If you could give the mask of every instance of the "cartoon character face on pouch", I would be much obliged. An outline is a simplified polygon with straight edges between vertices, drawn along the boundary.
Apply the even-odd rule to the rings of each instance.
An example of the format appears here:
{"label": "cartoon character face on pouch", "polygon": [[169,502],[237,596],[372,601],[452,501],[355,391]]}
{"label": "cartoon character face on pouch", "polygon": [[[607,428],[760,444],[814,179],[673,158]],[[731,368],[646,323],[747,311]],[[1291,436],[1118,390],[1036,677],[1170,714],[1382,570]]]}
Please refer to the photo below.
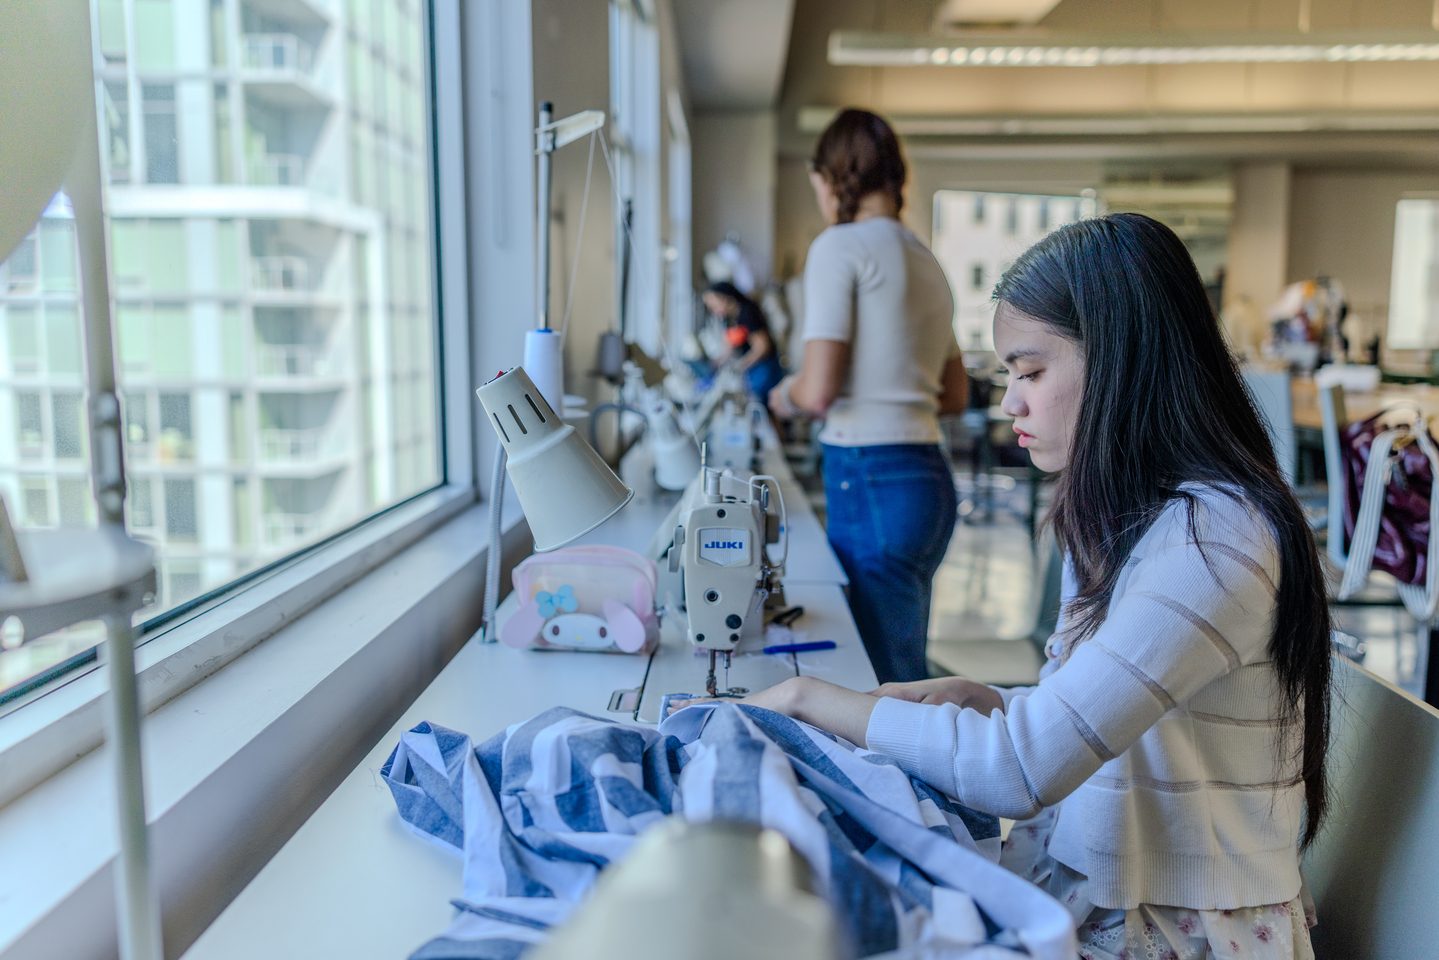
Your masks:
{"label": "cartoon character face on pouch", "polygon": [[595,615],[575,613],[564,613],[546,620],[540,635],[546,643],[557,646],[585,649],[605,649],[614,646],[607,621]]}
{"label": "cartoon character face on pouch", "polygon": [[[542,613],[539,598],[520,607],[500,628],[500,640],[508,646],[522,648],[538,645],[566,649],[617,650],[628,653],[640,652],[645,646],[650,633],[646,625],[626,604],[612,599],[604,599],[601,616],[563,611],[551,614]],[[556,606],[547,600],[544,607],[553,610]]]}

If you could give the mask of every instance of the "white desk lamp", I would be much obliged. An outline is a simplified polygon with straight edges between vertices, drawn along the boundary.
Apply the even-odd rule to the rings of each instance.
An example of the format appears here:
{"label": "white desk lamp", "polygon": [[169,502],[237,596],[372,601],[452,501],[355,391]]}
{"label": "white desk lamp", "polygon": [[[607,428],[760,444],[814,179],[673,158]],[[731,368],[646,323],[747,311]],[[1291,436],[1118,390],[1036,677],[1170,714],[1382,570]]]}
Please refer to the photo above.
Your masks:
{"label": "white desk lamp", "polygon": [[575,429],[560,418],[522,367],[513,368],[475,391],[502,443],[509,475],[531,529],[537,552],[554,550],[596,528],[626,505],[635,496]]}
{"label": "white desk lamp", "polygon": [[498,639],[496,616],[500,591],[502,486],[506,466],[529,524],[537,552],[558,548],[597,527],[633,499],[633,493],[586,442],[555,410],[522,367],[515,367],[475,391],[499,440],[491,486],[490,538],[486,562],[486,584],[483,605],[482,642],[491,643]]}
{"label": "white desk lamp", "polygon": [[535,131],[537,166],[537,325],[525,335],[524,363],[476,390],[499,440],[492,475],[490,529],[481,638],[487,643],[497,639],[494,621],[499,599],[503,468],[507,466],[539,552],[555,549],[593,529],[628,503],[634,494],[556,411],[564,411],[562,337],[549,324],[551,155],[556,149],[603,128],[605,113],[593,109],[555,121],[551,102],[542,102]]}
{"label": "white desk lamp", "polygon": [[4,511],[0,511],[0,622],[19,621],[24,641],[84,621],[99,619],[106,624],[110,707],[107,739],[115,762],[119,855],[115,864],[120,954],[126,960],[158,960],[162,956],[159,917],[150,875],[140,742],[140,709],[134,669],[134,614],[149,602],[156,585],[153,551],[127,536],[124,526],[124,481],[120,408],[116,392],[95,82],[93,71],[89,4],[78,0],[50,0],[46,2],[0,2],[0,114],[7,130],[0,143],[0,262],[7,258],[37,223],[50,199],[64,185],[74,208],[82,295],[92,482],[98,508],[98,528],[24,531],[13,537]]}

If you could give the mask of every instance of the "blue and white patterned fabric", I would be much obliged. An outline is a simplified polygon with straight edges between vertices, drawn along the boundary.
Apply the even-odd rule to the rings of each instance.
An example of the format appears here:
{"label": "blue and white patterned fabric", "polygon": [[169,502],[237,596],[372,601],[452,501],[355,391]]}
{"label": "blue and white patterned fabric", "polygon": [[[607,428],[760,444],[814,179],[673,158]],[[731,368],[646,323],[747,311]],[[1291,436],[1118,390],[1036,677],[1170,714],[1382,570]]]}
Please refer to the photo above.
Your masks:
{"label": "blue and white patterned fabric", "polygon": [[957,804],[904,773],[894,762],[772,711],[723,703],[685,709],[655,728],[621,724],[558,707],[512,727],[475,748],[467,736],[425,722],[404,735],[381,772],[407,825],[462,852],[463,885],[452,927],[413,954],[415,960],[496,960],[517,957],[565,917],[589,890],[600,870],[626,853],[638,833],[674,813],[693,821],[736,818],[782,831],[811,865],[856,955],[861,958],[925,944],[956,960],[1029,956],[1053,960],[1074,957],[1073,925],[1061,905],[999,865],[998,821]]}

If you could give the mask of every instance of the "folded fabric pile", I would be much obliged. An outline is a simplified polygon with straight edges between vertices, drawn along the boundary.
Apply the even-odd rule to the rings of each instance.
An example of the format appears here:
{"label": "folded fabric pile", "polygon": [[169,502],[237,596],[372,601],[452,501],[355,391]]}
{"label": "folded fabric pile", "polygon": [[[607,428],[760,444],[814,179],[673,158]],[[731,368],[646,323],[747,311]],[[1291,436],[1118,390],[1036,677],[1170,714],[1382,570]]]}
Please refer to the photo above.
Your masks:
{"label": "folded fabric pile", "polygon": [[417,960],[517,957],[570,914],[606,865],[623,857],[639,833],[673,813],[692,821],[743,820],[782,832],[810,864],[856,956],[868,957],[925,944],[964,960],[1026,956],[1056,960],[1074,956],[1072,923],[1060,904],[998,865],[999,827],[995,818],[967,809],[904,773],[894,762],[776,713],[752,707],[725,704],[687,708],[655,728],[622,724],[558,707],[512,727],[475,748],[467,736],[425,722],[404,735],[381,772],[407,825],[462,852],[463,885],[452,927],[412,955]]}

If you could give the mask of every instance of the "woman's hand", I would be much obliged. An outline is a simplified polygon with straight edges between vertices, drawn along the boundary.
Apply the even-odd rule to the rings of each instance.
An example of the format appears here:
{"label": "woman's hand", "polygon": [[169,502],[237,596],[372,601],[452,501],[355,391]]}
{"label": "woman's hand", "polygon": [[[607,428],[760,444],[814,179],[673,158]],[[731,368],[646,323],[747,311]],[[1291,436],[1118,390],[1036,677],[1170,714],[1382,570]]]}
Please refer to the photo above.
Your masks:
{"label": "woman's hand", "polygon": [[997,709],[1003,710],[1003,700],[995,689],[979,682],[960,677],[944,677],[912,682],[884,684],[870,693],[875,697],[888,697],[917,703],[932,704],[953,704],[963,709],[974,709],[987,715]]}
{"label": "woman's hand", "polygon": [[730,697],[700,697],[671,701],[669,708],[670,715],[686,707],[702,704],[741,703],[759,707],[789,716],[794,716],[799,702],[802,682],[805,678],[796,677],[788,679],[768,688],[756,692],[742,698]]}
{"label": "woman's hand", "polygon": [[672,703],[670,713],[697,704],[732,702],[756,706],[777,712],[828,731],[863,747],[870,715],[878,700],[873,696],[810,677],[794,677],[741,699],[727,698],[695,698]]}
{"label": "woman's hand", "polygon": [[768,406],[775,416],[782,419],[792,419],[800,414],[789,393],[797,376],[792,374],[781,380],[770,392],[768,398]]}

